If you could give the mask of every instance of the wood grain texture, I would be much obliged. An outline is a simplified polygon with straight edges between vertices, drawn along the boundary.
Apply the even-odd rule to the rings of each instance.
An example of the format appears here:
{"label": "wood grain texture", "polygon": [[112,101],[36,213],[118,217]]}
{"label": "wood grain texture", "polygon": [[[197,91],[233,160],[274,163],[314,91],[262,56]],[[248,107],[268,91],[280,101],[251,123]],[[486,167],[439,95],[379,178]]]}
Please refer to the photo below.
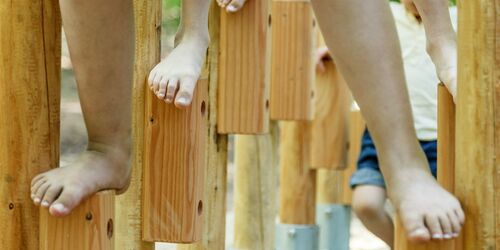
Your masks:
{"label": "wood grain texture", "polygon": [[272,122],[269,135],[238,135],[235,139],[235,158],[234,203],[235,231],[234,248],[241,250],[251,250],[255,249],[268,250],[274,249],[274,242],[275,220],[277,214],[278,182],[278,132],[277,122]]}
{"label": "wood grain texture", "polygon": [[500,195],[498,191],[500,180],[500,131],[500,90],[499,86],[500,50],[499,38],[500,34],[500,17],[499,2],[491,0],[481,1],[473,1],[459,0],[458,49],[458,93],[456,115],[456,180],[455,191],[464,208],[467,219],[462,232],[464,239],[464,249],[496,249],[500,247]]}
{"label": "wood grain texture", "polygon": [[315,22],[310,2],[306,0],[287,1],[273,0],[272,5],[272,27],[273,31],[272,40],[271,86],[270,99],[270,113],[271,119],[278,120],[311,120],[313,116],[312,102],[314,95],[313,87],[314,83],[315,67],[314,61],[315,49]]}
{"label": "wood grain texture", "polygon": [[152,92],[147,93],[146,98],[148,104],[146,114],[149,121],[146,127],[145,155],[144,164],[143,214],[143,240],[152,241],[191,243],[201,239],[203,215],[203,203],[206,140],[208,127],[207,121],[208,79],[199,79],[191,106],[185,109],[180,109],[156,98]]}
{"label": "wood grain texture", "polygon": [[218,98],[218,132],[226,134],[260,134],[267,133],[269,128],[269,98],[271,47],[270,10],[270,0],[253,0],[247,2],[241,10],[235,13],[221,11],[220,36],[219,79]]}
{"label": "wood grain texture", "polygon": [[58,218],[50,215],[47,209],[40,209],[40,250],[114,250],[114,236],[115,195],[115,191],[102,191],[92,196],[83,202],[69,215],[62,218]]}
{"label": "wood grain texture", "polygon": [[36,250],[39,246],[39,211],[30,198],[30,184],[33,177],[42,172],[58,166],[59,160],[60,71],[61,24],[58,3],[54,0],[21,0],[17,1],[0,1],[0,146],[0,171],[2,175],[0,183],[0,220],[4,225],[0,230],[1,249],[13,250]]}
{"label": "wood grain texture", "polygon": [[[438,181],[444,188],[453,193],[455,188],[455,110],[455,105],[453,101],[453,98],[444,85],[440,84],[438,88],[438,160],[437,164],[438,172]],[[400,220],[397,218],[396,223],[395,248],[403,250],[458,250],[462,249],[461,242],[461,238],[455,240],[439,241],[435,241],[423,244],[418,244],[412,243],[406,240],[406,236]]]}
{"label": "wood grain texture", "polygon": [[209,22],[209,28],[211,40],[208,52],[207,67],[204,73],[209,76],[209,84],[208,88],[209,94],[208,110],[209,124],[207,136],[208,145],[206,155],[207,159],[206,170],[206,177],[204,189],[204,214],[205,214],[202,238],[200,242],[193,244],[184,244],[176,246],[178,250],[221,250],[225,249],[225,232],[226,204],[227,176],[227,135],[217,134],[217,98],[218,76],[219,37],[220,19],[220,8],[214,0],[210,9]]}
{"label": "wood grain texture", "polygon": [[347,165],[348,127],[348,119],[351,102],[350,92],[344,80],[333,61],[329,60],[324,62],[326,70],[325,72],[317,72],[315,82],[316,96],[314,101],[315,107],[315,112],[311,127],[311,151],[310,164],[312,168],[322,168],[334,170],[346,169]]}
{"label": "wood grain texture", "polygon": [[288,122],[280,122],[280,207],[279,214],[281,223],[286,224],[304,224],[308,225],[315,224],[315,204],[316,172],[309,167],[310,143],[310,122],[304,122],[286,121]]}
{"label": "wood grain texture", "polygon": [[130,185],[126,193],[116,197],[115,243],[116,249],[131,250],[154,250],[154,243],[142,241],[142,229],[141,225],[142,211],[142,185],[145,131],[145,95],[149,90],[146,83],[150,70],[160,61],[160,32],[161,16],[161,0],[135,0],[134,5],[136,33],[135,58],[133,92],[133,124],[132,129],[134,145],[133,147],[132,174]]}

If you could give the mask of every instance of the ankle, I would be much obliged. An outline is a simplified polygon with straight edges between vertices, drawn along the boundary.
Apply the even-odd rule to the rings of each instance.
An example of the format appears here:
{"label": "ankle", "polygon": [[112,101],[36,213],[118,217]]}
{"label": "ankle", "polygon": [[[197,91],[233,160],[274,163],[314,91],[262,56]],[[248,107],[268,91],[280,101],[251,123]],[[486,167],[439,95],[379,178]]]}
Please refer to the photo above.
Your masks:
{"label": "ankle", "polygon": [[443,53],[445,49],[449,49],[456,50],[456,37],[452,35],[440,35],[442,36],[437,36],[430,38],[427,39],[427,53],[428,53],[434,61],[439,55]]}
{"label": "ankle", "polygon": [[88,146],[87,147],[87,151],[100,153],[101,154],[112,157],[113,159],[121,161],[126,161],[130,158],[131,150],[131,144],[130,142],[126,142],[114,145],[100,142],[94,141],[89,140]]}

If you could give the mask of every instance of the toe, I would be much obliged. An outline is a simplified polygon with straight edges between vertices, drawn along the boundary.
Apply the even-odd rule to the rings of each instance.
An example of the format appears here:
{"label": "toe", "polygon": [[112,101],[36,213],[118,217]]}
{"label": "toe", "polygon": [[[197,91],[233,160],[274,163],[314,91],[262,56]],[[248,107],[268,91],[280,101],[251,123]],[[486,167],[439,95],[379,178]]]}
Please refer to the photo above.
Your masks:
{"label": "toe", "polygon": [[156,95],[159,90],[160,83],[162,76],[161,74],[156,74],[153,80],[153,86],[152,90]]}
{"label": "toe", "polygon": [[41,202],[42,207],[48,208],[59,195],[60,194],[62,190],[62,186],[52,186],[50,187],[49,187],[42,199],[42,204]]}
{"label": "toe", "polygon": [[465,222],[465,215],[463,210],[461,209],[463,208],[457,208],[459,209],[455,209],[455,211],[454,211],[459,220],[459,221],[462,226]]}
{"label": "toe", "polygon": [[34,195],[33,201],[35,205],[40,205],[41,202],[43,197],[44,197],[45,193],[49,188],[50,187],[50,183],[48,182],[46,182],[39,187]]}
{"label": "toe", "polygon": [[152,71],[151,71],[148,77],[148,84],[150,89],[153,90],[154,88],[154,80],[156,76],[156,71],[154,70]]}
{"label": "toe", "polygon": [[41,178],[31,186],[31,193],[32,199],[33,197],[37,192],[37,191],[43,184],[47,182],[47,179],[45,178]]}
{"label": "toe", "polygon": [[449,219],[451,224],[452,230],[452,237],[458,237],[459,234],[461,230],[461,226],[460,220],[456,214],[454,213],[449,213],[448,216]]}
{"label": "toe", "polygon": [[223,0],[221,1],[222,3],[222,7],[223,7],[227,6],[230,2],[232,0]]}
{"label": "toe", "polygon": [[430,232],[429,231],[425,225],[423,216],[416,214],[414,215],[408,215],[404,216],[404,215],[401,216],[404,227],[405,227],[408,239],[413,242],[424,242],[430,240],[431,236]]}
{"label": "toe", "polygon": [[38,175],[33,178],[31,182],[31,186],[35,186],[33,185],[38,182],[40,180],[45,177],[45,174],[40,174]]}
{"label": "toe", "polygon": [[165,99],[167,103],[172,103],[174,99],[175,95],[176,90],[177,92],[178,84],[178,79],[174,78],[171,78],[168,82],[166,97]]}
{"label": "toe", "polygon": [[452,223],[450,219],[447,214],[442,214],[444,215],[439,216],[439,220],[443,234],[443,239],[449,239],[453,238],[453,228]]}
{"label": "toe", "polygon": [[60,194],[58,198],[50,205],[49,211],[53,216],[57,216],[59,217],[67,215],[80,203],[83,198],[83,196],[81,192],[77,191],[73,191],[69,189],[63,189]]}
{"label": "toe", "polygon": [[230,4],[226,9],[229,12],[236,12],[242,8],[245,2],[245,0],[233,0]]}
{"label": "toe", "polygon": [[194,91],[195,87],[196,87],[197,79],[193,77],[182,77],[180,81],[180,87],[175,100],[175,105],[179,108],[183,108],[187,107],[191,104]]}
{"label": "toe", "polygon": [[156,94],[159,99],[163,100],[165,97],[166,92],[167,88],[167,80],[169,80],[165,77],[162,77],[160,80],[158,92]]}
{"label": "toe", "polygon": [[425,216],[425,222],[431,234],[432,238],[438,240],[443,239],[443,233],[439,217],[433,214],[427,214],[429,215]]}

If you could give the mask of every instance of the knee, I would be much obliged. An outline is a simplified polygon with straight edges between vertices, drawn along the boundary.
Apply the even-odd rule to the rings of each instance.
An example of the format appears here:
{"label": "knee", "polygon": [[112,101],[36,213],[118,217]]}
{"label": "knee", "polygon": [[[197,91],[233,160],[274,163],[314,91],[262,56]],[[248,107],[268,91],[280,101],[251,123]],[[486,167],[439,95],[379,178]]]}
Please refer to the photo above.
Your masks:
{"label": "knee", "polygon": [[367,219],[371,218],[376,217],[384,213],[384,206],[378,203],[379,202],[375,202],[368,200],[358,200],[352,204],[355,214],[361,219]]}

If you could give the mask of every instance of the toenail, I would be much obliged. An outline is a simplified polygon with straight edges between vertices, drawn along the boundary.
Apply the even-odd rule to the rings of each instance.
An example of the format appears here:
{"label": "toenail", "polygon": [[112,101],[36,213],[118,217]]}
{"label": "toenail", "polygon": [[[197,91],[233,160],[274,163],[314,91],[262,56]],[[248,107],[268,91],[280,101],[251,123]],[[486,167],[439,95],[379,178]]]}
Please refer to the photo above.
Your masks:
{"label": "toenail", "polygon": [[443,235],[439,234],[433,234],[432,237],[434,239],[442,239],[443,237]]}
{"label": "toenail", "polygon": [[40,199],[36,197],[36,199],[35,197],[33,201],[35,202],[33,203],[38,203],[36,204],[40,203]]}
{"label": "toenail", "polygon": [[48,207],[49,205],[48,201],[44,200],[45,201],[42,201],[41,205],[44,207]]}
{"label": "toenail", "polygon": [[450,239],[453,237],[449,234],[444,234],[443,238],[444,236],[444,239]]}
{"label": "toenail", "polygon": [[59,203],[55,204],[54,205],[53,203],[52,208],[58,211],[59,212],[64,213],[66,209],[65,206]]}
{"label": "toenail", "polygon": [[232,12],[236,12],[237,10],[237,8],[232,5],[231,5],[227,7],[227,11]]}
{"label": "toenail", "polygon": [[454,238],[456,238],[460,235],[457,233],[453,233],[452,236]]}

